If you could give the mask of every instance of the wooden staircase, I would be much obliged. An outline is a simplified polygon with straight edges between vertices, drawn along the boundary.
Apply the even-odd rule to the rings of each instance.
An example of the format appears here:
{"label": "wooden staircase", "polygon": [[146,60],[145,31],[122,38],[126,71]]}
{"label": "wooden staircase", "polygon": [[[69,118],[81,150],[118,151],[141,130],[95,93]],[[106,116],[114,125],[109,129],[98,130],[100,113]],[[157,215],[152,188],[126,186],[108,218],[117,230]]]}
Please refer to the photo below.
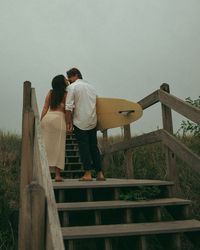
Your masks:
{"label": "wooden staircase", "polygon": [[76,140],[74,136],[75,135],[67,135],[66,138],[66,149],[65,165],[65,169],[62,173],[62,176],[65,178],[80,178],[83,174],[84,173],[82,164],[80,158],[77,141]]}
{"label": "wooden staircase", "polygon": [[[164,84],[157,90],[139,101],[143,110],[161,101],[163,124],[163,129],[131,138],[130,125],[124,126],[124,141],[109,146],[107,130],[103,134],[103,141],[102,154],[104,165],[109,166],[107,155],[120,151],[124,152],[124,167],[127,179],[109,179],[101,181],[82,182],[78,180],[83,172],[76,141],[72,135],[67,137],[65,171],[63,172],[64,182],[58,182],[52,181],[50,173],[40,126],[40,120],[35,91],[31,86],[30,82],[24,82],[22,122],[22,151],[20,185],[19,237],[19,250],[50,250],[132,250],[165,250],[200,250],[200,221],[191,219],[190,208],[191,201],[177,198],[179,184],[178,173],[176,166],[176,156],[187,163],[193,171],[200,173],[200,157],[192,151],[173,135],[171,109],[175,111],[196,123],[200,125],[200,109],[192,106],[170,94],[168,85]],[[132,160],[132,149],[156,142],[162,142],[166,156],[166,179],[171,181],[134,179],[134,168]],[[159,191],[159,195],[150,200],[138,199],[134,201],[121,200],[121,194],[131,191],[135,192],[142,188],[156,187]]]}
{"label": "wooden staircase", "polygon": [[[64,174],[71,174],[71,179],[65,179],[64,182],[54,182],[53,184],[62,231],[65,249],[72,250],[125,250],[136,249],[140,250],[155,249],[172,249],[183,250],[182,242],[185,246],[186,238],[187,235],[199,248],[198,241],[198,236],[200,236],[200,222],[191,218],[190,211],[191,201],[172,197],[172,191],[173,182],[166,181],[152,180],[122,179],[109,179],[102,181],[83,182],[72,178],[80,174],[82,170],[76,141],[73,136],[67,139],[66,150],[66,168]],[[160,197],[152,200],[146,200],[130,201],[120,200],[120,194],[125,191],[127,192],[142,187],[156,187],[160,189]],[[159,242],[159,247],[156,248],[156,242]]]}

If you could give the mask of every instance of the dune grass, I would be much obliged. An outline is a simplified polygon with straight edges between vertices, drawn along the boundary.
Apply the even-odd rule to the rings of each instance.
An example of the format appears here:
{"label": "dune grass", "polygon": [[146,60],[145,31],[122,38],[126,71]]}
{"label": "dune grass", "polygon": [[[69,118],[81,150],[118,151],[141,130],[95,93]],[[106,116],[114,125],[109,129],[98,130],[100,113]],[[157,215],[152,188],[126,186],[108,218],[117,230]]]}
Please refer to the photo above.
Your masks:
{"label": "dune grass", "polygon": [[[19,206],[19,180],[20,164],[21,144],[21,140],[20,136],[12,133],[0,131],[0,250],[12,249],[16,249],[17,243],[18,210]],[[135,178],[165,179],[166,175],[166,171],[164,149],[162,143],[157,143],[140,147],[133,150],[133,163]],[[199,219],[200,219],[200,190],[199,186],[200,180],[200,175],[196,173],[188,166],[179,159],[177,159],[177,166],[179,170],[179,174],[182,196],[193,201],[192,206],[193,217]],[[125,170],[123,165],[124,159],[124,152],[118,152],[109,157],[108,161],[110,166],[106,168],[106,176],[120,178],[125,177]],[[200,137],[192,135],[192,136],[187,135],[179,138],[195,152],[200,155]],[[109,137],[109,143],[112,144],[123,139],[119,136]]]}
{"label": "dune grass", "polygon": [[17,235],[18,217],[18,213],[17,213],[19,205],[19,174],[21,142],[21,138],[17,135],[12,133],[0,131],[0,250],[9,249],[16,249]]}
{"label": "dune grass", "polygon": [[[164,147],[162,143],[155,143],[153,144],[139,147],[133,150],[133,159],[134,177],[141,179],[156,179],[165,180],[167,173],[165,158]],[[193,217],[200,220],[200,175],[184,162],[177,158],[176,163],[178,169],[181,194],[182,197],[187,199],[192,200],[192,209]],[[113,155],[108,157],[109,167],[105,168],[106,176],[111,177],[125,177],[125,169],[123,164],[124,160],[124,152],[121,151],[113,154]],[[188,135],[186,136],[179,136],[179,139],[186,145],[194,152],[200,156],[200,136]],[[109,145],[120,141],[122,139],[118,136],[109,138]]]}

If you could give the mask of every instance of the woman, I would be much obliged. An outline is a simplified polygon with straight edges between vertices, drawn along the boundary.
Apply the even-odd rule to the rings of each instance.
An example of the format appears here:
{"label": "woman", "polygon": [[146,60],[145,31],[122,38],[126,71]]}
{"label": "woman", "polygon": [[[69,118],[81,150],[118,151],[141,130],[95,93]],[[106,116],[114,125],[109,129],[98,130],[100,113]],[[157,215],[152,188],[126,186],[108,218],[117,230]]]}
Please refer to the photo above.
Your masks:
{"label": "woman", "polygon": [[55,168],[55,181],[62,181],[60,173],[64,168],[65,150],[66,127],[65,114],[65,101],[67,94],[66,90],[67,82],[66,78],[62,75],[58,75],[53,78],[52,83],[52,89],[48,93],[45,99],[45,101],[41,116],[41,124],[43,136],[45,144],[48,162],[50,168]]}

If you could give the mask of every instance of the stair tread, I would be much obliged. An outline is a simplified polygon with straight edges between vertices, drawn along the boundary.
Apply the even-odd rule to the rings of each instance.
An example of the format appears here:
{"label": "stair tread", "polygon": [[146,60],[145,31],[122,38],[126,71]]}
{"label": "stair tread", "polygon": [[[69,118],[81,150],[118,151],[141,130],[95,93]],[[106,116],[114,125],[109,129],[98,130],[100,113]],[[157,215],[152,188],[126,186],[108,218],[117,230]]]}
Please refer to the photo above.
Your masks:
{"label": "stair tread", "polygon": [[80,150],[78,149],[67,149],[64,151],[69,151],[72,152],[70,151],[74,152],[72,151],[76,152]]}
{"label": "stair tread", "polygon": [[89,210],[105,209],[126,208],[132,208],[149,207],[162,206],[183,205],[187,205],[191,204],[191,201],[178,198],[164,198],[160,199],[151,200],[137,201],[125,201],[121,200],[105,201],[84,202],[75,202],[61,203],[57,203],[57,207],[59,211],[68,211]]}
{"label": "stair tread", "polygon": [[66,162],[66,164],[70,164],[74,165],[78,164],[82,164],[82,162],[80,161],[78,162]]}
{"label": "stair tread", "polygon": [[84,173],[84,170],[80,169],[76,170],[65,170],[61,172],[61,174],[64,173]]}
{"label": "stair tread", "polygon": [[64,181],[62,182],[57,182],[53,183],[54,190],[55,189],[60,189],[60,188],[64,189],[89,188],[95,188],[118,187],[124,187],[151,186],[169,186],[173,185],[173,182],[168,181],[152,180],[132,179],[117,179],[109,178],[105,180],[107,181],[91,181],[83,182],[85,181],[80,181],[77,179],[64,179]]}
{"label": "stair tread", "polygon": [[77,155],[66,155],[66,158],[79,158],[81,156]]}
{"label": "stair tread", "polygon": [[179,233],[196,231],[200,231],[200,221],[196,220],[184,220],[180,221],[160,222],[143,223],[123,224],[107,225],[89,226],[67,227],[62,228],[63,239],[74,239],[95,238],[102,238],[122,236],[141,235],[163,234],[172,233]]}

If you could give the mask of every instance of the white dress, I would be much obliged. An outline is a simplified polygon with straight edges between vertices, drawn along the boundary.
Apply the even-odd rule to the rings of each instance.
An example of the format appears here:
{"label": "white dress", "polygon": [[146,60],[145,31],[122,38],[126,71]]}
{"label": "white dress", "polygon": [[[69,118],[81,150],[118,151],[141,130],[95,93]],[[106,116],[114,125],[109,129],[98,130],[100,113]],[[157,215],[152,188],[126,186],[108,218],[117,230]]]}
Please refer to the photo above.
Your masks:
{"label": "white dress", "polygon": [[48,111],[41,121],[41,125],[43,137],[45,145],[48,163],[49,167],[57,167],[61,169],[62,170],[64,170],[65,156],[65,150],[66,130],[66,125],[65,116],[64,112],[60,111]]}

